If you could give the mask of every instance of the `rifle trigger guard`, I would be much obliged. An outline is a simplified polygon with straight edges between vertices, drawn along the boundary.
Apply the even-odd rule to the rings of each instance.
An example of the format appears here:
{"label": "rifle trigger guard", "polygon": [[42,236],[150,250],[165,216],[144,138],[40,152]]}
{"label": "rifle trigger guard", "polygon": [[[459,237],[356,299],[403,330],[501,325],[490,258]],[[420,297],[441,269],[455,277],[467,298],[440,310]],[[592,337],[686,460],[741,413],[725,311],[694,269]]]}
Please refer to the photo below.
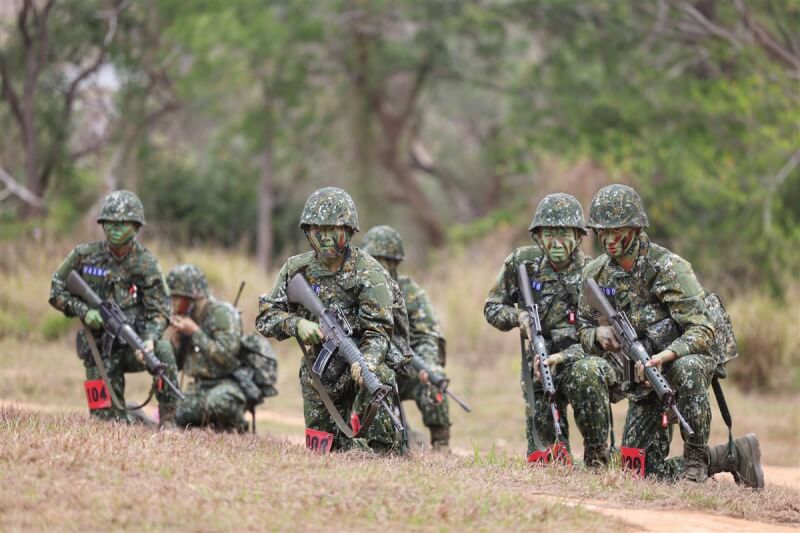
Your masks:
{"label": "rifle trigger guard", "polygon": [[349,337],[352,336],[353,330],[352,326],[348,322],[346,317],[341,309],[338,305],[332,305],[331,310],[341,325],[345,333],[345,335]]}

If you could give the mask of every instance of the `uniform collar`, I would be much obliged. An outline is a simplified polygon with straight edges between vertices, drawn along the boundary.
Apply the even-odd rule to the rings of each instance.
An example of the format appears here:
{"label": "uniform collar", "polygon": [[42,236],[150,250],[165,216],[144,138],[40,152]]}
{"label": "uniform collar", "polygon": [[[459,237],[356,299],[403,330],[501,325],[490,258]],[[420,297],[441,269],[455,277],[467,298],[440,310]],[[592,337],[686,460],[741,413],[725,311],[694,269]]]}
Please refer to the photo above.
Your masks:
{"label": "uniform collar", "polygon": [[563,270],[557,272],[553,267],[546,254],[542,255],[539,271],[537,275],[537,280],[542,281],[554,281],[559,279],[559,276],[579,271],[583,268],[584,258],[582,251],[577,246],[573,253],[569,265]]}
{"label": "uniform collar", "polygon": [[629,272],[625,271],[614,259],[609,257],[608,266],[613,277],[618,278],[624,278],[645,271],[649,265],[646,258],[648,257],[651,245],[650,244],[649,238],[645,231],[641,231],[639,235],[639,249],[637,258],[631,271]]}
{"label": "uniform collar", "polygon": [[310,264],[308,269],[310,274],[317,278],[321,278],[352,273],[355,269],[358,250],[349,245],[345,253],[345,260],[340,270],[336,272],[331,272],[326,265],[323,264],[315,254],[313,261]]}

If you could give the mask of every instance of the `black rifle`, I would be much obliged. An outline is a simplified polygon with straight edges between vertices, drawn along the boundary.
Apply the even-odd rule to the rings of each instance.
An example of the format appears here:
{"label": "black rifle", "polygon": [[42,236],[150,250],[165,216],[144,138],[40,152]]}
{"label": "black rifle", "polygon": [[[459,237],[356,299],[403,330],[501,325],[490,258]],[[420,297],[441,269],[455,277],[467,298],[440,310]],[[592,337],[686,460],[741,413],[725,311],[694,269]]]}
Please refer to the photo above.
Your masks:
{"label": "black rifle", "polygon": [[455,394],[450,391],[448,387],[450,380],[445,376],[432,370],[428,364],[423,359],[417,355],[413,355],[411,362],[412,366],[418,371],[425,371],[428,375],[428,379],[430,384],[449,396],[467,412],[471,412],[471,408],[461,399]]}
{"label": "black rifle", "polygon": [[351,337],[352,329],[347,322],[343,312],[337,307],[326,309],[309,285],[303,275],[298,273],[290,281],[286,290],[288,301],[302,306],[316,316],[325,339],[322,348],[311,369],[317,376],[321,376],[334,352],[338,352],[350,366],[357,363],[360,367],[364,385],[375,401],[379,403],[388,414],[393,424],[398,431],[404,431],[403,425],[386,402],[386,397],[392,392],[392,388],[381,383],[377,376],[369,368],[360,350]]}
{"label": "black rifle", "polygon": [[166,374],[166,365],[155,357],[153,353],[145,348],[144,342],[135,331],[122,310],[116,302],[110,299],[104,301],[90,288],[79,274],[73,270],[68,276],[66,283],[67,290],[73,295],[81,299],[91,308],[99,311],[103,321],[103,326],[105,333],[103,340],[103,352],[108,353],[115,339],[119,339],[133,349],[142,352],[145,366],[150,374],[158,377],[170,388],[177,398],[184,400],[184,396],[178,387],[170,381]]}
{"label": "black rifle", "polygon": [[546,400],[550,405],[553,421],[556,441],[563,440],[560,425],[560,414],[556,402],[556,392],[552,374],[549,367],[545,362],[549,354],[546,346],[537,305],[533,301],[530,282],[525,263],[518,265],[518,285],[522,295],[525,308],[531,321],[531,338],[528,347],[532,364],[535,357],[539,358],[539,371]]}
{"label": "black rifle", "polygon": [[674,414],[681,426],[688,435],[692,436],[694,432],[679,411],[675,399],[675,394],[656,366],[645,366],[652,359],[639,339],[636,332],[625,313],[615,310],[611,305],[594,279],[588,278],[584,285],[584,292],[588,305],[602,316],[612,328],[625,356],[629,361],[638,362],[644,367],[644,374],[664,406]]}

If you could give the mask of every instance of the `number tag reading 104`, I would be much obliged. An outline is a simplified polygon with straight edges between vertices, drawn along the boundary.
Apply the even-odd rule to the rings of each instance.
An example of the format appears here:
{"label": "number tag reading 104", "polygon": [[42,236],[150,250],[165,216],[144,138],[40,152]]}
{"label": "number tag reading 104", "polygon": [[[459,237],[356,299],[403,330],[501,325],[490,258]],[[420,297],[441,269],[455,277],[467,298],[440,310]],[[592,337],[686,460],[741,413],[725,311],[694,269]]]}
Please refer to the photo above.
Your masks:
{"label": "number tag reading 104", "polygon": [[104,382],[101,378],[95,380],[87,380],[84,384],[87,397],[88,406],[90,410],[95,410],[109,408],[112,406],[110,396]]}
{"label": "number tag reading 104", "polygon": [[638,477],[643,478],[645,477],[645,449],[626,447],[621,447],[620,450],[623,469],[630,470]]}
{"label": "number tag reading 104", "polygon": [[332,446],[334,435],[326,432],[317,430],[310,428],[305,428],[305,434],[306,448],[316,453],[326,454],[330,452]]}

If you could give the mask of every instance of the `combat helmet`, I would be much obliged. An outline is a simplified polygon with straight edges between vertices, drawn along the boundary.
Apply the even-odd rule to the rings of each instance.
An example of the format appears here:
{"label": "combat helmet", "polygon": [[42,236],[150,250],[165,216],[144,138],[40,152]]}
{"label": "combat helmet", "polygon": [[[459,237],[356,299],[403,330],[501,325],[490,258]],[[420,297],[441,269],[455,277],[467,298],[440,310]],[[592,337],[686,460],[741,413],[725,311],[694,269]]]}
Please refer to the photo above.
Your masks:
{"label": "combat helmet", "polygon": [[593,198],[590,208],[587,227],[598,229],[609,229],[626,227],[647,228],[649,223],[641,197],[634,189],[626,185],[618,184],[613,184],[600,189]]}
{"label": "combat helmet", "polygon": [[208,283],[205,275],[197,266],[190,264],[183,264],[177,266],[170,271],[167,277],[167,284],[172,295],[182,296],[192,298],[203,298],[208,296]]}
{"label": "combat helmet", "polygon": [[317,190],[309,196],[302,211],[299,227],[303,229],[310,225],[325,226],[346,226],[355,232],[359,231],[358,217],[355,203],[350,195],[342,189],[334,187],[326,187]]}
{"label": "combat helmet", "polygon": [[563,193],[554,193],[546,196],[539,202],[532,221],[528,229],[532,234],[537,228],[544,227],[568,227],[577,229],[585,236],[587,232],[584,225],[584,215],[582,207],[580,203],[574,196]]}
{"label": "combat helmet", "polygon": [[134,222],[142,226],[145,225],[144,208],[138,196],[132,192],[125,190],[118,190],[107,195],[104,200],[97,221],[98,223],[109,222]]}
{"label": "combat helmet", "polygon": [[404,248],[402,238],[397,230],[387,225],[382,225],[373,227],[365,234],[361,245],[361,249],[373,257],[379,257],[397,261],[403,261],[404,257]]}

